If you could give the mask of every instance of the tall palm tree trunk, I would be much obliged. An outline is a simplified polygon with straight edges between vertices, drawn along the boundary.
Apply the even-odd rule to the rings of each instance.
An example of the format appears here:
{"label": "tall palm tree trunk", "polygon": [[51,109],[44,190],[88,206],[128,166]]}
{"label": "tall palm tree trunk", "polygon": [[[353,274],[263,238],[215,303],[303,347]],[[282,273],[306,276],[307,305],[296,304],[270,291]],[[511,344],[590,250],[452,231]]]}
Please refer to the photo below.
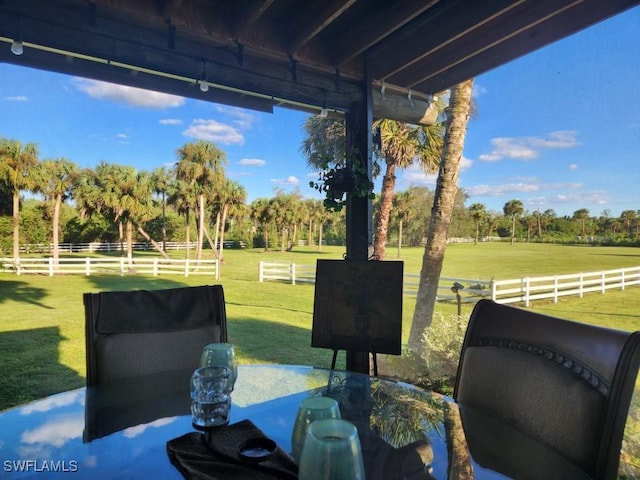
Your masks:
{"label": "tall palm tree trunk", "polygon": [[19,227],[20,223],[19,210],[19,191],[15,191],[13,194],[13,220],[12,218],[13,226],[13,253],[14,261],[18,262],[20,255],[20,240]]}
{"label": "tall palm tree trunk", "polygon": [[202,251],[204,240],[204,233],[205,211],[205,199],[203,193],[199,197],[199,220],[198,237],[196,254],[197,261],[201,260],[202,256]]}
{"label": "tall palm tree trunk", "polygon": [[385,174],[383,178],[379,204],[379,209],[376,223],[374,247],[374,253],[380,260],[384,259],[386,252],[386,247],[388,232],[389,217],[392,206],[396,178],[395,173],[396,166],[395,163],[387,161],[386,164],[387,165]]}
{"label": "tall palm tree trunk", "polygon": [[222,262],[223,257],[224,243],[224,238],[225,226],[228,213],[229,205],[225,204],[223,208],[221,221],[220,224],[220,239],[219,258]]}
{"label": "tall palm tree trunk", "polygon": [[401,218],[399,221],[398,239],[398,243],[397,258],[401,257],[402,242],[403,230],[403,222]]}
{"label": "tall palm tree trunk", "polygon": [[424,336],[431,324],[437,294],[438,284],[444,258],[448,231],[454,208],[458,177],[471,105],[473,78],[452,88],[449,106],[450,112],[439,169],[431,216],[427,233],[427,241],[423,258],[415,310],[409,336],[409,347],[420,356],[424,352]]}
{"label": "tall palm tree trunk", "polygon": [[62,195],[57,195],[55,199],[54,207],[52,228],[53,260],[54,265],[57,266],[59,262],[59,221],[62,199]]}

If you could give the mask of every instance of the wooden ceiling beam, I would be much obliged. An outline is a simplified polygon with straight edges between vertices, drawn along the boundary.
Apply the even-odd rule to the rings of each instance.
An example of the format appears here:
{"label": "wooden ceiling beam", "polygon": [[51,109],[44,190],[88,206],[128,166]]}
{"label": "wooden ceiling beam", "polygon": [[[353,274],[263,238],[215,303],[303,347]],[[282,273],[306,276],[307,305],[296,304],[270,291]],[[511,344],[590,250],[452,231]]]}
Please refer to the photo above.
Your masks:
{"label": "wooden ceiling beam", "polygon": [[[403,85],[413,87],[440,73],[452,68],[468,59],[478,55],[484,51],[503,44],[520,33],[529,31],[537,26],[542,25],[550,19],[582,4],[584,0],[536,0],[533,4],[510,10],[486,23],[480,28],[472,30],[465,36],[460,37],[446,49],[435,50],[429,55],[423,57],[421,62],[408,65],[394,75],[387,77],[390,83],[399,82]],[[452,58],[450,51],[456,51],[456,57]],[[504,28],[508,24],[510,28]]]}
{"label": "wooden ceiling beam", "polygon": [[250,0],[242,2],[238,1],[234,8],[233,15],[233,25],[231,29],[232,35],[235,41],[242,43],[246,34],[256,23],[275,1],[273,0]]}
{"label": "wooden ceiling beam", "polygon": [[448,68],[416,85],[415,88],[421,91],[434,92],[440,91],[490,70],[522,56],[523,52],[531,52],[553,42],[577,32],[591,25],[638,5],[639,0],[618,0],[614,2],[602,2],[598,0],[586,0],[581,6],[573,9],[567,10],[528,30],[523,31],[509,39],[508,44],[499,44],[463,61],[456,64],[454,68]]}
{"label": "wooden ceiling beam", "polygon": [[474,0],[460,0],[453,2],[445,2],[437,5],[423,14],[406,27],[400,30],[381,43],[370,52],[369,59],[372,66],[371,74],[373,79],[386,80],[406,67],[416,63],[421,63],[425,57],[439,50],[447,51],[452,58],[458,57],[447,50],[451,44],[470,32],[479,29],[486,20],[489,13],[489,18],[494,18],[525,2],[527,0],[485,0],[481,2]]}
{"label": "wooden ceiling beam", "polygon": [[293,22],[291,29],[292,33],[287,46],[288,53],[295,57],[296,53],[344,12],[354,4],[358,0],[326,0],[322,2],[307,3],[303,14]]}
{"label": "wooden ceiling beam", "polygon": [[337,67],[359,55],[379,42],[436,4],[439,0],[405,0],[401,2],[388,2],[381,8],[375,11],[372,15],[358,23],[326,43],[326,50],[331,53],[331,63]]}

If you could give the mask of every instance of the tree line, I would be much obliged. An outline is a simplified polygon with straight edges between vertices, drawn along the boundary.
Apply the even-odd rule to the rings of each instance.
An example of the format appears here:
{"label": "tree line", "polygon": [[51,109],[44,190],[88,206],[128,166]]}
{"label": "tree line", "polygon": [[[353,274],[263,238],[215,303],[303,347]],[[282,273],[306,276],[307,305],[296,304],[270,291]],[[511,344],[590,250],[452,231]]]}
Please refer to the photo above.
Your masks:
{"label": "tree line", "polygon": [[[245,187],[225,176],[226,155],[215,144],[202,141],[187,143],[177,150],[175,163],[171,168],[159,167],[150,172],[137,170],[133,167],[102,162],[94,168],[80,168],[67,158],[39,159],[37,145],[0,138],[0,249],[5,256],[11,251],[18,258],[20,244],[49,242],[54,245],[53,255],[56,260],[58,241],[74,243],[97,242],[122,242],[123,246],[138,241],[148,241],[163,255],[165,241],[191,241],[195,231],[196,258],[201,258],[207,244],[217,256],[224,255],[215,248],[227,237],[257,247],[287,250],[302,242],[310,245],[343,242],[346,230],[344,212],[326,210],[322,200],[304,198],[301,193],[276,191],[272,198],[260,198],[247,205]],[[466,208],[467,195],[461,188],[457,193],[449,237],[471,237],[477,242],[495,237],[524,241],[597,241],[601,243],[635,243],[640,235],[640,211],[625,210],[616,218],[606,209],[596,218],[586,209],[579,209],[571,216],[559,216],[551,209],[529,212],[518,199],[506,203],[502,212],[489,211],[483,203],[474,203]],[[393,192],[387,214],[389,245],[400,247],[424,245],[434,192],[425,187],[413,186],[403,191]],[[378,217],[382,204],[379,194],[374,201],[374,223]],[[24,196],[29,193],[39,194],[39,198]]]}

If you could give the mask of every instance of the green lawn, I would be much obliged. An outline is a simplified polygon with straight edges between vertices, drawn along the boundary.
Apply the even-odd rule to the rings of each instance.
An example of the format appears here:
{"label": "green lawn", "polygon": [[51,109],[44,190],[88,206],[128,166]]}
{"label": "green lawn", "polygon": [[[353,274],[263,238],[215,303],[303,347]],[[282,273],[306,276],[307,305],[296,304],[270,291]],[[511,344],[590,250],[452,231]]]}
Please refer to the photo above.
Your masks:
{"label": "green lawn", "polygon": [[[141,277],[137,276],[24,276],[0,275],[0,367],[3,374],[0,380],[0,409],[71,388],[83,386],[85,373],[83,292],[120,289],[157,288],[216,283],[212,278],[200,276]],[[309,347],[313,304],[313,286],[258,282],[258,265],[260,260],[314,264],[317,258],[342,258],[343,247],[324,248],[320,253],[315,247],[283,253],[257,250],[226,250],[220,283],[224,285],[227,304],[229,339],[234,343],[240,363],[258,363],[267,362],[330,366],[331,351]],[[484,280],[513,278],[556,273],[571,273],[640,266],[640,250],[633,248],[566,246],[534,244],[492,244],[448,246],[442,275]],[[565,297],[559,303],[537,302],[531,308],[558,316],[628,330],[640,329],[640,289],[633,287],[623,292],[609,290],[605,295],[590,294],[583,298]],[[402,252],[406,273],[419,273],[423,250],[404,248]],[[408,334],[415,299],[404,297],[404,335]],[[439,304],[436,309],[448,314],[455,312],[455,305]],[[389,248],[388,259],[395,260],[395,249]],[[465,306],[463,313],[468,314],[472,306]]]}

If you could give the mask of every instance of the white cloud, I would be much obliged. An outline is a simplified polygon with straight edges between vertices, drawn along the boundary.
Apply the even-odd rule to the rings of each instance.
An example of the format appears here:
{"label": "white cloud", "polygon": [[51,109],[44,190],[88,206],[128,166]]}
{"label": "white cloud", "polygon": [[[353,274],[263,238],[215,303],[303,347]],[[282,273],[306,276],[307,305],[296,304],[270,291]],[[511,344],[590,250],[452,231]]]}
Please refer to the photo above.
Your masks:
{"label": "white cloud", "polygon": [[217,107],[217,111],[232,117],[232,121],[238,128],[242,130],[246,130],[250,128],[253,124],[255,120],[255,115],[242,109],[235,107],[231,107],[219,105]]}
{"label": "white cloud", "polygon": [[497,196],[516,193],[529,192],[534,192],[539,190],[540,186],[536,184],[518,183],[511,183],[513,184],[493,185],[478,185],[465,188],[465,190],[469,195],[476,196]]}
{"label": "white cloud", "polygon": [[178,119],[170,118],[166,118],[168,119],[163,119],[159,120],[159,123],[162,125],[180,125],[184,122],[182,120]]}
{"label": "white cloud", "polygon": [[578,165],[574,163],[573,163],[569,165],[569,169],[572,170],[578,170]]}
{"label": "white cloud", "polygon": [[474,83],[472,91],[472,96],[476,98],[486,93],[487,93],[487,88],[477,83]]}
{"label": "white cloud", "polygon": [[244,136],[234,127],[220,123],[214,120],[194,119],[189,128],[183,132],[185,136],[202,140],[225,144],[237,144],[242,145],[244,142]]}
{"label": "white cloud", "polygon": [[64,394],[52,396],[37,402],[31,403],[26,405],[19,410],[21,415],[29,415],[35,412],[46,412],[55,408],[71,405],[77,402],[84,405],[84,395],[79,391],[73,391]]}
{"label": "white cloud", "polygon": [[117,138],[120,139],[127,139],[128,137],[128,135],[123,133],[119,133],[118,135],[117,133]]}
{"label": "white cloud", "polygon": [[265,165],[266,161],[261,159],[253,158],[244,158],[237,162],[237,164],[243,166],[250,166],[261,167]]}
{"label": "white cloud", "polygon": [[270,182],[279,185],[294,185],[294,186],[299,184],[299,180],[297,177],[293,176],[289,176],[284,179],[270,179]]}
{"label": "white cloud", "polygon": [[100,81],[83,79],[76,79],[75,84],[78,89],[95,99],[108,100],[136,107],[159,109],[181,107],[184,103],[184,98],[177,96],[126,86],[113,84]]}
{"label": "white cloud", "polygon": [[28,97],[24,96],[8,96],[3,98],[5,101],[18,102],[24,102],[28,101]]}
{"label": "white cloud", "polygon": [[20,439],[22,443],[28,444],[51,445],[59,448],[69,441],[76,438],[81,438],[85,424],[84,413],[73,413],[75,414],[60,415],[52,418],[33,430],[27,430],[23,432]]}
{"label": "white cloud", "polygon": [[142,434],[146,430],[151,427],[155,428],[165,426],[170,424],[174,422],[177,417],[164,417],[145,424],[139,425],[132,427],[127,428],[123,431],[123,435],[127,438],[134,438]]}
{"label": "white cloud", "polygon": [[579,144],[576,137],[578,132],[570,130],[551,131],[546,137],[500,137],[494,138],[490,141],[494,149],[489,153],[481,154],[478,160],[489,162],[495,162],[506,158],[520,160],[531,160],[537,158],[540,154],[541,149],[573,148]]}

